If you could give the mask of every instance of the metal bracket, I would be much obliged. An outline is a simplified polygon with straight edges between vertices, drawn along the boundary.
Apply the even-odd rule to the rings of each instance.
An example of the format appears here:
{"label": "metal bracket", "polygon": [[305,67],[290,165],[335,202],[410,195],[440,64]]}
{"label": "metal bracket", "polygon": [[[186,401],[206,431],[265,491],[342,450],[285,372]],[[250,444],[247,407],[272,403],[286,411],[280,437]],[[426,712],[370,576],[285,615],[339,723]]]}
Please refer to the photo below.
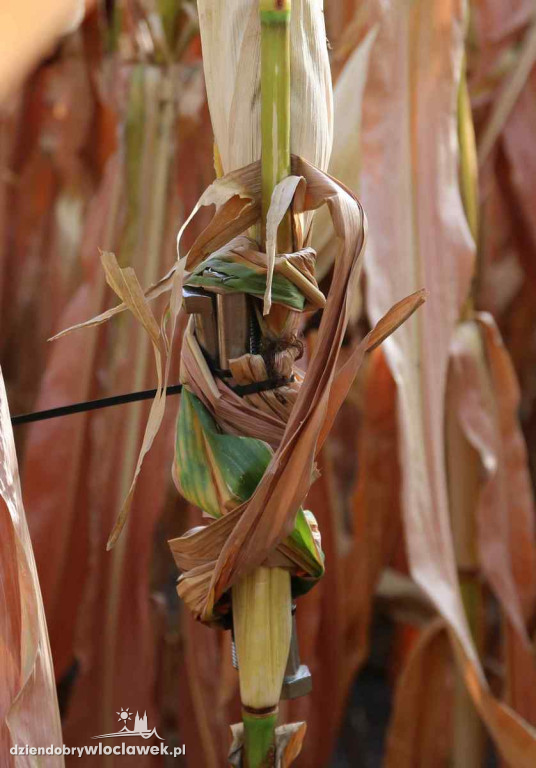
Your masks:
{"label": "metal bracket", "polygon": [[[281,692],[281,699],[287,700],[294,699],[304,696],[311,692],[312,688],[312,676],[308,666],[300,662],[299,650],[295,617],[293,610],[292,623],[292,631],[289,655]],[[232,663],[234,668],[238,670],[238,658],[235,644],[233,638],[232,645]]]}

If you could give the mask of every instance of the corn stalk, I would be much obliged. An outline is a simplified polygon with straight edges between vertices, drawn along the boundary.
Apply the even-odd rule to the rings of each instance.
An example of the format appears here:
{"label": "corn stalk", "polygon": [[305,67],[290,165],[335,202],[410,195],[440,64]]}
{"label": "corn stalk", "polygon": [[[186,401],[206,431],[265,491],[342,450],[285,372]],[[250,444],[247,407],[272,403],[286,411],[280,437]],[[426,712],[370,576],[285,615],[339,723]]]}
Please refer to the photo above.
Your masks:
{"label": "corn stalk", "polygon": [[[282,569],[261,567],[239,581],[232,591],[234,634],[238,658],[244,732],[244,759],[246,768],[261,768],[275,765],[275,730],[277,722],[278,705],[290,646],[291,628],[291,593],[289,572]],[[261,36],[261,129],[262,243],[266,247],[266,220],[275,186],[290,173],[290,0],[260,0]],[[293,251],[288,213],[280,227],[278,241],[278,252]]]}
{"label": "corn stalk", "polygon": [[[484,642],[484,596],[479,564],[477,525],[477,512],[480,494],[481,476],[480,456],[468,441],[459,422],[459,416],[449,388],[447,388],[445,429],[448,488],[454,547],[462,600],[474,644],[481,659]],[[460,150],[460,188],[463,205],[471,233],[476,243],[478,238],[478,188],[475,138],[467,82],[465,61],[462,70],[458,95],[458,134]],[[458,669],[455,682],[453,763],[456,767],[481,765],[484,753],[484,734],[480,718],[465,684],[463,675]],[[468,334],[472,342],[474,358],[483,366],[484,352],[478,328],[471,329],[470,322],[474,315],[472,291],[462,311],[462,319],[468,319],[468,323],[460,323],[456,331],[457,335]],[[474,287],[477,271],[475,268]]]}

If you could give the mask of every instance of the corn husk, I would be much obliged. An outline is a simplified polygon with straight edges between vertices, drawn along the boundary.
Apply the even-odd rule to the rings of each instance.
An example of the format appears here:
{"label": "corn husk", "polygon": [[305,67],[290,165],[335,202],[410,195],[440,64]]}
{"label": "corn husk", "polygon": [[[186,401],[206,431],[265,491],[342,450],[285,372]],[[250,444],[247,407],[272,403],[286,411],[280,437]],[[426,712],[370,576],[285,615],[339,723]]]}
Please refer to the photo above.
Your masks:
{"label": "corn husk", "polygon": [[259,710],[272,708],[278,704],[288,656],[292,626],[292,616],[288,609],[291,599],[289,574],[284,569],[260,567],[246,578],[239,580],[232,590],[234,636],[240,673],[240,696],[242,705]]}
{"label": "corn husk", "polygon": [[[260,108],[260,25],[257,0],[240,0],[231,7],[222,0],[200,0],[198,6],[207,94],[214,134],[224,173],[243,167],[259,159],[261,151]],[[321,0],[295,0],[292,4],[291,29],[291,152],[301,156],[323,171],[327,168],[332,144],[332,104],[331,81]]]}

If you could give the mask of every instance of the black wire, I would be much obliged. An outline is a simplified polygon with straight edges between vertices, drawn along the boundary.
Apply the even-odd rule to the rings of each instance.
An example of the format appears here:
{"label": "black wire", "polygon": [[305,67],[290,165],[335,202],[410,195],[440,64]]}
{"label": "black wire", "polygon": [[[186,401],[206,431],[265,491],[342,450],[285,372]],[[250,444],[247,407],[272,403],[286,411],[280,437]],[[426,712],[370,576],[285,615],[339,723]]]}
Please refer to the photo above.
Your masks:
{"label": "black wire", "polygon": [[[157,392],[156,388],[142,391],[82,402],[31,413],[16,415],[10,418],[13,426],[51,419],[110,407],[154,398]],[[261,392],[277,388],[293,382],[295,377],[288,378],[282,377],[274,377],[261,382],[252,382],[251,384],[230,386],[233,391],[240,396]],[[165,391],[168,396],[179,394],[182,388],[181,384],[168,386]]]}
{"label": "black wire", "polygon": [[[151,399],[155,397],[157,389],[142,391],[77,403],[41,411],[13,416],[11,420],[12,425],[17,425],[60,417],[119,405]],[[170,385],[166,389],[166,395],[175,395],[180,393],[182,385]]]}

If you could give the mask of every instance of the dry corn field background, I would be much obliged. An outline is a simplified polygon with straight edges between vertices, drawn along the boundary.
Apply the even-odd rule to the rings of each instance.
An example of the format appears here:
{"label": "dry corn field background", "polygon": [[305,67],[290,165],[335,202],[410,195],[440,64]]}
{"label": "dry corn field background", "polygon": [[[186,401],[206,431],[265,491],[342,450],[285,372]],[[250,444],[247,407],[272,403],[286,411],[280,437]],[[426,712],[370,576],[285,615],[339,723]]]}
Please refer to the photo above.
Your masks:
{"label": "dry corn field background", "polygon": [[[0,767],[131,766],[361,768],[535,768],[536,757],[536,5],[529,0],[2,0],[0,18]],[[247,718],[277,706],[281,683],[257,642],[267,625],[288,644],[267,654],[285,665],[291,628],[291,591],[300,656],[312,675],[311,693],[281,700],[275,750],[255,763]],[[16,745],[81,747],[101,743],[93,737],[120,731],[124,711],[142,716],[176,755],[14,755]],[[10,426],[10,417],[154,388],[157,398]],[[278,14],[287,13],[286,48],[278,48]],[[164,399],[163,387],[181,383],[182,394]],[[93,326],[48,339],[92,319]],[[232,665],[234,634],[241,676]],[[130,312],[101,313],[121,302]]]}

